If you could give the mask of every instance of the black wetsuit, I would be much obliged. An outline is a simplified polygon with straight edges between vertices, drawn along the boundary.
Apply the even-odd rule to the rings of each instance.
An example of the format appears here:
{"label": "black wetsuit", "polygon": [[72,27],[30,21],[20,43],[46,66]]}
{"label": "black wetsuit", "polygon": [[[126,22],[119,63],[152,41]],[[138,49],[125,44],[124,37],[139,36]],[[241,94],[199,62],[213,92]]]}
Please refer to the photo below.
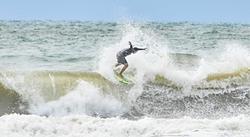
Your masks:
{"label": "black wetsuit", "polygon": [[117,62],[120,64],[127,64],[127,60],[124,58],[134,52],[134,49],[132,48],[126,48],[128,49],[124,49],[117,53],[116,58],[117,56]]}

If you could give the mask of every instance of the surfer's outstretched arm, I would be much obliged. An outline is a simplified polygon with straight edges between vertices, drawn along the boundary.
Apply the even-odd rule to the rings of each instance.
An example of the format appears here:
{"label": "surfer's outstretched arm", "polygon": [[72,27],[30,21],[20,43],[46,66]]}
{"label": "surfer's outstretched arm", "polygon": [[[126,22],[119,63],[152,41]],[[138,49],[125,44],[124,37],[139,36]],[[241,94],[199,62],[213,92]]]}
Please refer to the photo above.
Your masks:
{"label": "surfer's outstretched arm", "polygon": [[137,50],[146,50],[148,48],[137,48]]}
{"label": "surfer's outstretched arm", "polygon": [[137,51],[142,50],[146,50],[148,48],[140,48],[134,47],[134,50]]}

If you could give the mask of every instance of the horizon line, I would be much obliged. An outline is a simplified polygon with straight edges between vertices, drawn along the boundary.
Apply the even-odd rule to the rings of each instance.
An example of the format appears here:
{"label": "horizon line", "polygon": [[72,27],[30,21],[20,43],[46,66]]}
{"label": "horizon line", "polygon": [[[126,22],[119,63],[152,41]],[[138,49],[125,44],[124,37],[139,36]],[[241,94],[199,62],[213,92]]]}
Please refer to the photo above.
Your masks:
{"label": "horizon line", "polygon": [[245,24],[250,25],[250,22],[230,21],[232,22],[226,21],[190,21],[184,20],[174,21],[160,20],[162,21],[150,20],[90,20],[72,19],[0,19],[1,23],[3,21],[15,22],[24,21],[30,22],[34,21],[47,22],[84,22],[101,23],[135,23],[182,23],[199,24],[243,24],[241,25]]}

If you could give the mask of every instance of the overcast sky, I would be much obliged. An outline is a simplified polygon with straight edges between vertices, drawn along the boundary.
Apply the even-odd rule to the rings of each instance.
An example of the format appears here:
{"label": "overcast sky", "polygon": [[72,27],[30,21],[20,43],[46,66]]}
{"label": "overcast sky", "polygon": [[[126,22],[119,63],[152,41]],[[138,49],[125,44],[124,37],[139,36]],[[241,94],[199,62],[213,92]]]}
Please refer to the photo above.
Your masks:
{"label": "overcast sky", "polygon": [[124,20],[145,21],[162,21],[167,22],[180,21],[203,22],[229,22],[250,23],[250,0],[0,0],[0,19],[3,20],[71,20],[94,21],[120,21]]}

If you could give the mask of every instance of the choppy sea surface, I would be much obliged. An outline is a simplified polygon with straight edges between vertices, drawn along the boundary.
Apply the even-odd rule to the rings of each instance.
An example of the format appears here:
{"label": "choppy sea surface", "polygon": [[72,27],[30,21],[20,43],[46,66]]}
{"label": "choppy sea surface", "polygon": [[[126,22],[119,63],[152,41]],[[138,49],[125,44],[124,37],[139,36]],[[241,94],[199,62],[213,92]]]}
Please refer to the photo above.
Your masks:
{"label": "choppy sea surface", "polygon": [[[203,24],[184,22],[161,23],[157,22],[92,22],[70,21],[10,21],[0,20],[0,135],[4,137],[60,137],[166,137],[170,136],[191,137],[248,137],[250,133],[250,101],[249,97],[250,89],[250,24],[231,24],[227,23],[211,24]],[[128,41],[132,42],[135,47],[147,47],[147,51],[140,51],[126,58],[130,65],[123,75],[129,78],[132,82],[127,85],[118,82],[114,75],[113,69],[116,62],[116,52],[129,47]]]}

